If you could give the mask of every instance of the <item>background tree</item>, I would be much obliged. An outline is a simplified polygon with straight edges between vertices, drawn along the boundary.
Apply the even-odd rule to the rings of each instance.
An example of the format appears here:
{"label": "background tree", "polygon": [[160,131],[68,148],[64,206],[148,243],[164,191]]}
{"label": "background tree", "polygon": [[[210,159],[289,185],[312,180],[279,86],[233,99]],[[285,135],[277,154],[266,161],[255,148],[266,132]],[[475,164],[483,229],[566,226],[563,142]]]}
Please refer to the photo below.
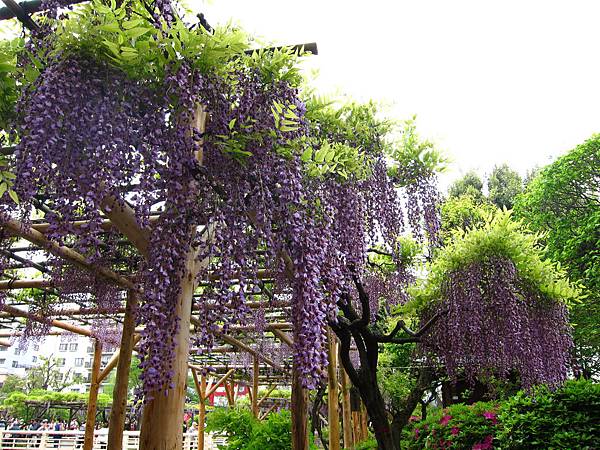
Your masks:
{"label": "background tree", "polygon": [[28,370],[25,380],[25,386],[28,392],[36,389],[49,390],[59,392],[72,385],[85,382],[83,377],[74,375],[71,368],[64,370],[60,359],[52,356],[46,357],[40,356],[40,364]]}
{"label": "background tree", "polygon": [[25,387],[25,382],[23,378],[19,376],[10,374],[6,377],[0,388],[0,401],[2,401],[14,392],[22,392]]}
{"label": "background tree", "polygon": [[519,174],[505,163],[494,168],[488,180],[488,195],[490,201],[500,208],[512,209],[516,196],[523,191],[523,182]]}
{"label": "background tree", "polygon": [[480,200],[484,198],[483,189],[483,182],[479,175],[473,170],[468,172],[461,178],[455,181],[448,189],[448,194],[450,198],[456,198],[465,195],[469,195],[476,200]]}
{"label": "background tree", "polygon": [[484,224],[486,220],[497,210],[497,207],[482,197],[473,196],[468,194],[455,197],[451,196],[441,204],[441,242],[448,243],[451,239],[453,234],[457,229],[465,232],[472,228],[478,227]]}
{"label": "background tree", "polygon": [[524,194],[518,197],[515,207],[516,213],[534,230],[545,233],[546,255],[561,263],[572,279],[581,281],[584,286],[583,302],[573,306],[571,316],[574,327],[574,338],[579,362],[584,376],[589,377],[595,374],[600,374],[600,135],[596,135],[541,170],[538,176],[532,180]]}

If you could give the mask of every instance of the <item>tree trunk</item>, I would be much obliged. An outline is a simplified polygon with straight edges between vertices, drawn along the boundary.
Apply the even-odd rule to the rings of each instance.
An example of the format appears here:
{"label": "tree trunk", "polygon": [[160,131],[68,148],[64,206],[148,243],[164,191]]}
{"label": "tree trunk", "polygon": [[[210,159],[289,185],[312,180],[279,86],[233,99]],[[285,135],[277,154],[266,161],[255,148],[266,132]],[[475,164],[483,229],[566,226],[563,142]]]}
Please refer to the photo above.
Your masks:
{"label": "tree trunk", "polygon": [[371,421],[374,433],[380,450],[399,450],[399,440],[394,439],[388,418],[384,400],[377,383],[377,379],[376,372],[368,370],[360,369],[358,375],[360,379],[360,384],[356,386],[365,405],[369,417]]}
{"label": "tree trunk", "polygon": [[392,422],[392,431],[394,436],[399,441],[402,430],[408,423],[413,412],[423,397],[424,392],[431,384],[434,379],[434,373],[432,369],[428,368],[421,368],[417,382],[409,394],[404,404],[404,408],[400,411],[395,413]]}

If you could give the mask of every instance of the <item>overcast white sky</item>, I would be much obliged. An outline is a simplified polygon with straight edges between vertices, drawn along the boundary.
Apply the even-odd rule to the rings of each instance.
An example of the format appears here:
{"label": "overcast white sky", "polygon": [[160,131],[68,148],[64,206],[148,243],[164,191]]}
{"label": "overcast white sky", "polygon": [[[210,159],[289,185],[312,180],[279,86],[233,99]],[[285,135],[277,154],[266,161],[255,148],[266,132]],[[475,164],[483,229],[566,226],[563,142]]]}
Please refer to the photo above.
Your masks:
{"label": "overcast white sky", "polygon": [[204,12],[210,24],[224,23],[231,19],[248,31],[277,44],[318,43],[319,55],[310,63],[320,69],[318,85],[324,93],[339,90],[359,100],[377,99],[391,104],[390,115],[403,119],[416,113],[421,134],[434,140],[454,162],[451,169],[442,181],[443,186],[471,168],[487,174],[495,164],[507,162],[522,173],[536,165],[541,166],[600,130],[600,1],[471,0],[391,0],[387,1],[315,0],[294,1],[276,0],[187,0],[193,9]]}

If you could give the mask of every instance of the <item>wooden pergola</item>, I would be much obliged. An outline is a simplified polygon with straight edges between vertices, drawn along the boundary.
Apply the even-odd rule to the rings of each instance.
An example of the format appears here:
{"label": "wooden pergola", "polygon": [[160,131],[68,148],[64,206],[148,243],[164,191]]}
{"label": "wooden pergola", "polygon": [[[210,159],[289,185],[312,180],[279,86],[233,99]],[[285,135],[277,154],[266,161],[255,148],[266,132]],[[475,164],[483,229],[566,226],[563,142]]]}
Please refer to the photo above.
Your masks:
{"label": "wooden pergola", "polygon": [[[135,274],[126,270],[118,271],[91,263],[81,254],[48,238],[46,234],[50,227],[42,215],[52,212],[40,195],[35,206],[42,214],[41,218],[32,218],[25,223],[0,214],[0,228],[13,239],[12,245],[0,255],[10,261],[9,269],[0,276],[0,290],[7,296],[0,310],[0,345],[11,346],[10,339],[19,336],[24,317],[50,326],[49,334],[72,333],[93,339],[94,347],[84,446],[85,450],[92,449],[99,386],[116,367],[116,379],[109,425],[108,450],[121,449],[127,403],[129,371],[132,356],[143,330],[135,327],[135,310],[142,294],[132,279]],[[176,312],[180,325],[173,362],[173,386],[168,395],[157,395],[145,405],[141,424],[140,449],[181,448],[181,430],[188,374],[191,372],[199,397],[199,449],[203,448],[206,401],[220,386],[224,386],[229,406],[236,402],[235,381],[249,384],[252,413],[262,420],[280,404],[269,400],[269,395],[277,386],[291,386],[292,394],[291,400],[293,449],[308,449],[307,412],[307,392],[302,387],[291,357],[292,341],[291,306],[285,296],[266,298],[260,286],[251,294],[254,298],[247,305],[253,309],[264,308],[267,325],[261,328],[254,326],[231,326],[227,332],[218,329],[213,332],[216,344],[208,354],[193,346],[193,334],[202,324],[194,297],[202,296],[201,287],[216,281],[212,279],[197,281],[195,275],[200,267],[193,249],[187,255]],[[48,295],[56,295],[60,287],[54,286],[49,274],[56,259],[106,280],[126,293],[119,307],[110,309],[97,308],[73,298],[48,315],[32,316],[29,311],[30,304],[26,295],[15,295],[25,289],[36,289]],[[348,449],[366,437],[365,413],[353,418],[349,392],[350,384],[347,376],[337,363],[337,344],[334,334],[329,332],[328,403],[329,440],[331,450],[340,449],[340,418],[338,395],[341,390],[344,442]],[[119,254],[135,254],[141,259],[148,257],[148,244],[152,228],[141,228],[134,212],[124,200],[130,194],[124,191],[120,198],[108,197],[103,200],[103,231],[120,233]],[[122,326],[121,346],[103,368],[101,362],[103,343],[92,331],[93,321],[99,318],[107,319]],[[7,7],[0,9],[0,20],[16,17],[29,29],[37,27],[31,14],[39,10],[40,1],[17,3],[12,0],[2,0]],[[290,348],[290,357],[277,361],[257,350],[257,343],[265,339]],[[203,132],[207,113],[199,104],[191,127]],[[236,354],[247,353],[252,366],[252,376],[247,375],[249,367],[236,363]],[[210,239],[210,225],[193,231],[204,239]],[[293,46],[317,54],[316,43]],[[270,282],[273,275],[264,270],[259,273],[262,282]],[[159,218],[160,210],[150,214],[150,224]],[[267,394],[259,398],[259,386],[267,387]],[[2,154],[11,155],[13,148],[2,148]],[[86,222],[82,220],[71,223],[76,227],[84,226]],[[195,156],[202,163],[202,150]]]}

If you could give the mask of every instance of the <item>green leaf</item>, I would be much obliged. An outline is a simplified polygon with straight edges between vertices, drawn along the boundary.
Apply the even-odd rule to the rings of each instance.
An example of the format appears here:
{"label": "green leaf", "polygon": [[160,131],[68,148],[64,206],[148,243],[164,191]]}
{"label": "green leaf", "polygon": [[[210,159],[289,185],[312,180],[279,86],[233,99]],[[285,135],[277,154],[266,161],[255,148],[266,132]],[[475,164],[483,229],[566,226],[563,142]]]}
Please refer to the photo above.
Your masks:
{"label": "green leaf", "polygon": [[98,29],[103,31],[114,32],[121,32],[121,30],[118,23],[114,22],[110,23],[109,23],[102,25],[99,26]]}
{"label": "green leaf", "polygon": [[312,150],[311,148],[307,148],[302,154],[301,156],[301,160],[304,162],[309,162],[312,158]]}
{"label": "green leaf", "polygon": [[8,192],[11,199],[17,204],[19,204],[19,200],[17,195],[16,192],[10,189],[9,188]]}
{"label": "green leaf", "polygon": [[8,188],[8,186],[6,182],[2,182],[1,184],[0,182],[0,198],[2,198],[2,197]]}

